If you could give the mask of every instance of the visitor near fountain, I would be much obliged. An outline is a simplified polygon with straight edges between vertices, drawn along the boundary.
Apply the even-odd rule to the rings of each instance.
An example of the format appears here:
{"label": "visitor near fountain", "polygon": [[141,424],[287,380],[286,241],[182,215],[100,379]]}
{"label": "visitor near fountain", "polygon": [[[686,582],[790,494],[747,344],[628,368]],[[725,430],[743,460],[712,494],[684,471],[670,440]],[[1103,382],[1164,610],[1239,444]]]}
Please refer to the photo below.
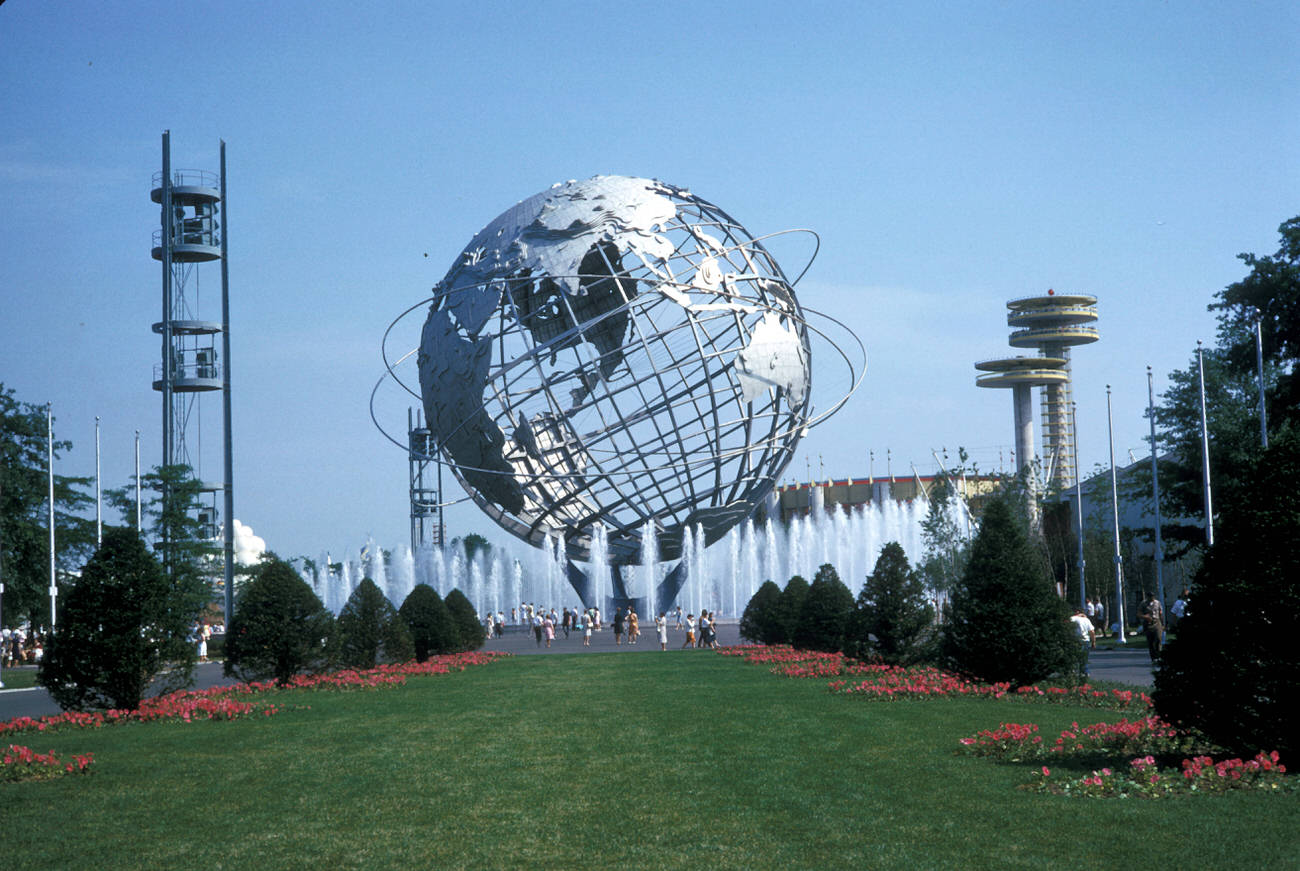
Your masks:
{"label": "visitor near fountain", "polygon": [[656,619],[655,624],[659,642],[662,650],[666,652],[668,639],[667,634],[667,622],[666,615],[662,613]]}

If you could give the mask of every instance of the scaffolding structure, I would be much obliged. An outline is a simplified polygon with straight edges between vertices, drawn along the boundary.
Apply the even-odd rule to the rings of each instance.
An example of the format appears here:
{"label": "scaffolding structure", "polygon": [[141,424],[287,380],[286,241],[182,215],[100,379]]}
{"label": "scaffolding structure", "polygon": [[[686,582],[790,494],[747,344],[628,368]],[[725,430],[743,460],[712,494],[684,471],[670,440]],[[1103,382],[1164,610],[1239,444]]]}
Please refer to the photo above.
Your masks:
{"label": "scaffolding structure", "polygon": [[408,408],[408,439],[409,453],[411,547],[413,552],[425,546],[439,548],[443,547],[445,530],[441,494],[441,466],[437,460],[437,448],[432,431],[421,421],[421,413]]}

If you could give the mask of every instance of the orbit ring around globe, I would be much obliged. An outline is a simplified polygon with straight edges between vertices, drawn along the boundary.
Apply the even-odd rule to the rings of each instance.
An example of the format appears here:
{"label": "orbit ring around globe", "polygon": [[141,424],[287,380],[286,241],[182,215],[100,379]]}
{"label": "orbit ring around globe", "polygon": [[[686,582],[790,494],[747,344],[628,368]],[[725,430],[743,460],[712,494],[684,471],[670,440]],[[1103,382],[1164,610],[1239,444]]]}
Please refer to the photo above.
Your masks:
{"label": "orbit ring around globe", "polygon": [[[710,545],[747,516],[771,493],[804,434],[843,407],[865,377],[866,352],[856,334],[835,318],[804,307],[763,241],[795,230],[755,237],[714,204],[666,182],[615,175],[553,186],[506,211],[473,238],[429,297],[411,306],[390,323],[380,347],[386,368],[371,394],[371,417],[383,434],[405,451],[410,445],[386,432],[375,411],[375,395],[389,378],[421,403],[437,451],[432,460],[446,465],[474,503],[504,529],[538,547],[560,537],[571,559],[588,559],[596,542],[616,565],[640,558],[643,539],[652,535],[658,560],[676,559],[686,529]],[[815,413],[812,386],[812,350],[825,346],[847,377],[845,390]],[[419,347],[392,361],[387,348],[392,331],[407,315],[428,305]],[[419,390],[403,381],[397,369],[415,356]]]}

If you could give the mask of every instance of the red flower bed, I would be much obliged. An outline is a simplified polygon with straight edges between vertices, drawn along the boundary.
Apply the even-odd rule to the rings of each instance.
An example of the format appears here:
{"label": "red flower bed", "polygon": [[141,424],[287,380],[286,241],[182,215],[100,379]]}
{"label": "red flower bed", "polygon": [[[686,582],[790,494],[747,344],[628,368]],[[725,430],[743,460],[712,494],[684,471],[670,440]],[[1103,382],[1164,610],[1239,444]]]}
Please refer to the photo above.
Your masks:
{"label": "red flower bed", "polygon": [[[280,706],[272,703],[256,703],[243,698],[266,692],[285,689],[272,682],[254,682],[194,691],[185,690],[146,699],[134,710],[112,709],[100,712],[67,711],[38,719],[23,717],[0,723],[0,736],[34,731],[41,732],[61,728],[96,728],[117,723],[168,720],[187,722],[198,720],[232,720],[258,713],[269,716],[281,711]],[[404,684],[408,676],[441,675],[478,665],[484,665],[509,654],[491,651],[480,651],[435,657],[424,663],[411,662],[392,665],[383,665],[365,671],[349,670],[316,675],[297,675],[286,689],[374,689]]]}
{"label": "red flower bed", "polygon": [[742,657],[747,663],[767,665],[772,673],[785,677],[826,678],[838,677],[847,679],[830,681],[827,688],[832,692],[886,701],[953,696],[972,696],[1058,702],[1122,710],[1148,711],[1152,700],[1144,693],[1127,690],[1099,690],[1087,684],[1070,688],[1029,686],[1012,690],[1009,683],[986,684],[960,677],[931,666],[905,667],[864,663],[837,653],[797,650],[785,645],[724,647],[718,651],[724,655]]}
{"label": "red flower bed", "polygon": [[10,744],[0,758],[0,782],[9,782],[50,778],[71,774],[81,774],[88,773],[93,760],[92,754],[75,755],[70,763],[60,760],[53,751],[43,754],[34,751],[26,746]]}
{"label": "red flower bed", "polygon": [[1251,761],[1236,758],[1214,762],[1210,756],[1200,756],[1182,761],[1181,778],[1176,771],[1161,770],[1151,755],[1130,760],[1128,771],[1106,767],[1081,777],[1053,779],[1049,768],[1042,767],[1028,788],[1059,795],[1078,795],[1087,797],[1158,798],[1201,792],[1217,793],[1242,789],[1261,789],[1273,792],[1296,792],[1295,777],[1285,778],[1286,767],[1279,763],[1277,751],[1266,754],[1260,751]]}

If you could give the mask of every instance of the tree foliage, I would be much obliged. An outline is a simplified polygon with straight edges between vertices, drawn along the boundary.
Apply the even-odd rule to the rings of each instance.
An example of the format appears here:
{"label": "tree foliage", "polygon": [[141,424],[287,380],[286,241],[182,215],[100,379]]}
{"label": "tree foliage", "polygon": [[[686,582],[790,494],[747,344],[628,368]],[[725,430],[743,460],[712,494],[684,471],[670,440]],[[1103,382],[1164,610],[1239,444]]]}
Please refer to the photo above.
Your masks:
{"label": "tree foliage", "polygon": [[132,529],[105,528],[102,544],[83,569],[79,580],[63,598],[57,626],[36,677],[62,708],[80,710],[109,707],[135,709],[155,679],[160,693],[190,685],[196,653],[187,636],[198,613],[193,597],[169,581],[138,535]]}
{"label": "tree foliage", "polygon": [[802,602],[792,637],[793,646],[801,649],[837,652],[843,649],[845,637],[845,628],[854,607],[854,596],[841,581],[834,567],[830,563],[821,565]]}
{"label": "tree foliage", "polygon": [[235,603],[235,613],[226,628],[224,674],[247,681],[273,678],[282,685],[301,672],[318,672],[329,666],[335,629],[334,619],[311,588],[287,562],[270,556],[259,565],[251,578],[241,589]]}
{"label": "tree foliage", "polygon": [[779,632],[779,640],[773,643],[793,643],[794,630],[802,608],[803,602],[809,590],[809,583],[801,575],[794,575],[787,582],[776,605],[774,616],[774,631]]}
{"label": "tree foliage", "polygon": [[[0,383],[0,583],[5,584],[3,623],[12,627],[26,620],[35,625],[49,625],[49,497],[47,424],[46,408],[18,401],[11,390]],[[94,501],[84,490],[92,479],[54,474],[56,571],[63,576],[82,563],[95,548],[95,521],[77,515]],[[55,463],[73,446],[68,440],[54,439],[53,448]]]}
{"label": "tree foliage", "polygon": [[1294,712],[1300,708],[1300,648],[1295,639],[1295,618],[1300,612],[1300,555],[1292,538],[1300,524],[1300,437],[1291,431],[1274,440],[1246,481],[1242,499],[1226,506],[1223,522],[1194,583],[1188,616],[1179,622],[1177,635],[1165,648],[1160,669],[1156,670],[1154,701],[1161,718],[1199,729],[1216,742],[1243,754],[1275,750],[1293,760],[1300,751],[1300,739],[1294,726]]}
{"label": "tree foliage", "polygon": [[782,590],[771,580],[764,582],[752,596],[743,613],[740,623],[739,632],[742,637],[756,643],[765,644],[774,644],[783,643],[786,639],[785,630],[778,613]]}
{"label": "tree foliage", "polygon": [[934,624],[934,608],[927,599],[925,587],[917,572],[913,570],[901,545],[896,542],[888,542],[882,549],[873,570],[859,593],[846,631],[845,652],[858,658],[881,661],[888,664],[905,665],[926,658]]}
{"label": "tree foliage", "polygon": [[[1208,308],[1219,313],[1217,344],[1203,351],[1209,449],[1214,501],[1219,508],[1236,501],[1261,452],[1255,322],[1258,312],[1264,370],[1265,400],[1270,438],[1300,427],[1300,287],[1300,216],[1279,226],[1280,247],[1274,256],[1238,255],[1250,271],[1244,278],[1220,291]],[[1202,455],[1200,417],[1200,387],[1197,360],[1194,354],[1186,368],[1169,374],[1169,385],[1155,410],[1160,453],[1166,456],[1159,467],[1162,510],[1167,518],[1203,517]],[[1205,542],[1199,527],[1172,523],[1164,525],[1161,533],[1173,558]],[[1137,475],[1137,486],[1150,488],[1149,475]]]}
{"label": "tree foliage", "polygon": [[1008,682],[1019,687],[1055,674],[1070,675],[1076,671],[1080,648],[1070,634],[1067,622],[1069,614],[1065,604],[1057,597],[1039,555],[1032,550],[1023,523],[1017,519],[1006,498],[1000,496],[987,501],[980,529],[973,543],[970,562],[960,583],[954,588],[943,628],[943,653],[948,665],[957,671],[990,682]]}
{"label": "tree foliage", "polygon": [[486,631],[468,598],[458,589],[452,589],[445,598],[445,604],[452,617],[457,629],[459,644],[458,650],[468,651],[480,648],[486,640]]}
{"label": "tree foliage", "polygon": [[[927,515],[921,525],[921,535],[924,551],[918,571],[926,585],[936,593],[943,594],[950,590],[961,577],[969,557],[969,540],[963,524],[959,523],[960,512],[966,509],[958,504],[960,498],[949,476],[941,472],[930,489]],[[964,449],[958,449],[963,466],[967,457]]]}
{"label": "tree foliage", "polygon": [[414,657],[414,646],[410,631],[405,622],[380,589],[370,578],[364,578],[353,591],[337,618],[340,662],[349,668],[372,668],[382,662],[406,662]]}
{"label": "tree foliage", "polygon": [[[142,511],[146,534],[166,574],[198,590],[205,600],[211,597],[214,587],[221,579],[221,547],[213,538],[213,530],[198,518],[204,503],[202,485],[188,465],[176,464],[168,466],[159,466],[141,476]],[[129,487],[111,488],[105,491],[106,500],[118,510],[132,528],[135,524],[135,487],[133,482]]]}
{"label": "tree foliage", "polygon": [[432,655],[440,655],[455,652],[459,647],[459,631],[444,601],[430,585],[422,583],[415,586],[399,608],[399,612],[410,630],[416,660],[423,663]]}
{"label": "tree foliage", "polygon": [[1282,223],[1278,229],[1280,240],[1279,249],[1273,256],[1261,256],[1244,252],[1237,257],[1251,270],[1246,277],[1222,290],[1209,308],[1220,313],[1219,333],[1227,364],[1235,371],[1254,371],[1256,366],[1254,327],[1257,311],[1260,319],[1263,354],[1266,364],[1276,368],[1266,403],[1270,424],[1281,428],[1300,419],[1300,375],[1295,367],[1300,361],[1300,215]]}

